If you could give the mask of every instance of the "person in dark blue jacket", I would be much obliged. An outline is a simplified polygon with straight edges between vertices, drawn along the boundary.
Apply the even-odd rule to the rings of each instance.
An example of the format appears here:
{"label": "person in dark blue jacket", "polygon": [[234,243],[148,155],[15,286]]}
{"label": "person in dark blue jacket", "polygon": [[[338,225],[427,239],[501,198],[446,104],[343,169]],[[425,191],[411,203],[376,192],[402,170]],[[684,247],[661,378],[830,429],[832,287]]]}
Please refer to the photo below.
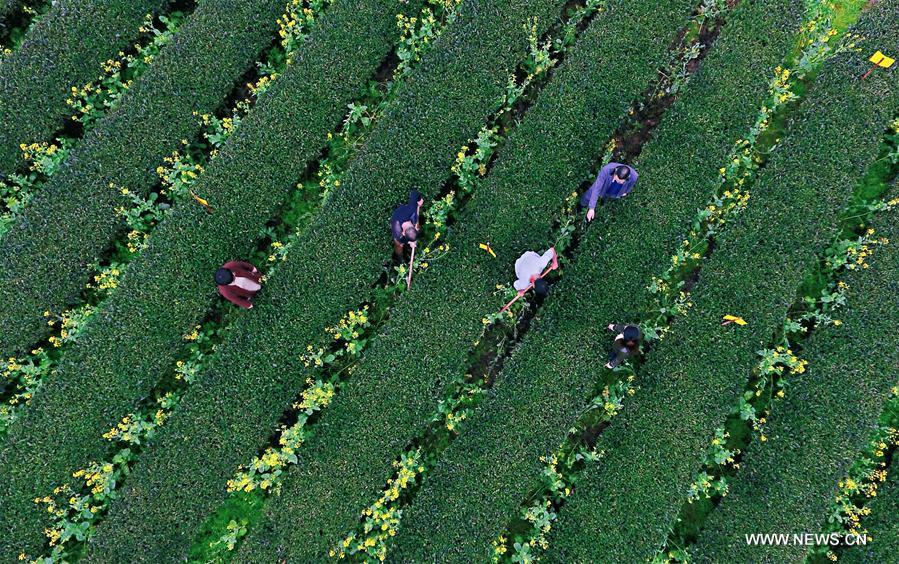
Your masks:
{"label": "person in dark blue jacket", "polygon": [[420,193],[416,190],[411,190],[407,204],[399,206],[395,209],[391,218],[391,226],[394,248],[394,255],[401,263],[403,259],[403,253],[405,245],[409,245],[411,248],[415,248],[420,228],[420,222],[419,213],[424,201]]}
{"label": "person in dark blue jacket", "polygon": [[638,179],[638,174],[632,167],[619,163],[612,162],[602,168],[593,184],[582,197],[580,201],[580,206],[587,209],[586,219],[589,223],[595,216],[595,208],[599,199],[617,199],[625,196],[631,191]]}

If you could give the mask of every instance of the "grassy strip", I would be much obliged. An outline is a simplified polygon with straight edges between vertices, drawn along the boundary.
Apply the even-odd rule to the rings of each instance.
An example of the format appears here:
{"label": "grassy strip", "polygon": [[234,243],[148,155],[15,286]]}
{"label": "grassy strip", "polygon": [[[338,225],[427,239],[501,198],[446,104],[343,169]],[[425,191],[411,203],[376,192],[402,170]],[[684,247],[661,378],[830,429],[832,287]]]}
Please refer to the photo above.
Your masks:
{"label": "grassy strip", "polygon": [[[479,550],[482,558],[490,556],[491,542],[543,471],[537,457],[555,449],[591,389],[602,352],[586,356],[582,351],[594,341],[607,345],[605,324],[631,319],[635,312],[622,319],[619,314],[641,308],[639,298],[650,301],[634,287],[660,270],[675,249],[678,235],[688,230],[695,211],[719,184],[717,169],[739,136],[748,129],[767,90],[767,74],[785,54],[798,21],[796,3],[786,2],[780,19],[764,21],[757,5],[740,5],[729,15],[716,44],[657,129],[656,139],[646,145],[636,166],[642,176],[637,190],[623,203],[602,208],[580,246],[577,259],[555,292],[562,295],[544,307],[544,314],[511,358],[481,410],[468,422],[472,427],[450,448],[405,518],[407,530],[400,532],[399,544],[413,554],[464,544],[469,555]],[[763,26],[771,48],[759,49],[757,29]],[[445,542],[428,547],[436,529]],[[689,156],[670,148],[691,147]],[[755,53],[755,57],[741,56],[743,50]],[[735,92],[743,94],[734,105]],[[645,236],[650,224],[652,237]]]}
{"label": "grassy strip", "polygon": [[0,67],[0,115],[5,116],[0,122],[0,172],[11,173],[19,156],[19,145],[45,141],[62,126],[71,111],[66,104],[72,85],[81,85],[93,79],[97,69],[104,60],[112,59],[135,38],[146,14],[157,12],[165,6],[166,0],[121,0],[99,3],[93,0],[67,0],[57,3],[31,30],[23,46],[2,60]]}
{"label": "grassy strip", "polygon": [[[27,348],[47,333],[43,311],[61,311],[85,286],[88,265],[109,248],[122,226],[115,209],[121,205],[121,195],[108,186],[126,187],[136,195],[146,196],[156,182],[154,170],[184,137],[191,137],[199,128],[193,112],[206,113],[217,108],[239,78],[272,40],[281,6],[280,0],[227,1],[201,3],[172,42],[160,54],[147,73],[131,87],[118,108],[94,128],[22,214],[18,222],[0,243],[0,298],[0,321],[6,329],[0,336],[0,351],[6,356]],[[230,28],[234,33],[221,32]]]}
{"label": "grassy strip", "polygon": [[[895,561],[896,555],[899,551],[899,522],[896,518],[899,513],[899,471],[895,457],[889,469],[889,477],[884,485],[879,488],[879,496],[870,503],[871,511],[870,515],[866,520],[866,527],[869,533],[867,545],[848,548],[840,554],[839,561],[849,564],[858,564],[874,562],[888,562]],[[895,277],[891,282],[895,283]]]}
{"label": "grassy strip", "polygon": [[[302,541],[287,543],[290,533],[278,530],[258,543],[301,545],[320,528],[329,536],[308,543],[309,557],[335,541],[358,520],[358,512],[377,495],[392,469],[382,462],[398,455],[400,448],[426,424],[437,402],[457,386],[457,373],[466,368],[471,344],[483,332],[482,317],[499,306],[493,292],[497,283],[508,280],[511,264],[523,249],[547,245],[554,217],[571,190],[563,184],[583,178],[633,99],[640,98],[667,53],[668,41],[645,46],[645,57],[628,69],[613,96],[590,96],[585,84],[600,84],[614,80],[612,66],[596,63],[615,60],[619,66],[633,47],[634,35],[614,38],[610,31],[640,8],[635,4],[618,2],[595,20],[508,143],[485,187],[477,192],[468,206],[457,236],[449,235],[454,260],[435,263],[428,277],[417,282],[408,299],[396,307],[390,325],[372,347],[337,402],[323,416],[322,427],[309,442],[293,481],[287,486],[291,491],[330,492],[324,505],[316,494],[300,499],[285,493],[269,515],[269,523],[285,523],[302,514],[304,529],[295,534]],[[689,15],[689,1],[650,16],[644,13],[632,26],[638,38],[674,37]],[[489,242],[501,259],[496,260],[478,248],[480,242]],[[340,468],[341,484],[338,488],[333,468]]]}
{"label": "grassy strip", "polygon": [[[894,244],[887,244],[875,253],[869,269],[857,269],[846,276],[848,309],[841,315],[841,325],[817,331],[809,338],[802,355],[810,364],[806,373],[791,380],[786,398],[774,403],[765,432],[750,444],[741,471],[730,483],[730,492],[711,515],[692,552],[701,561],[738,561],[764,559],[799,560],[809,548],[801,546],[749,546],[743,537],[744,533],[768,533],[814,531],[819,529],[838,482],[846,472],[854,454],[860,451],[868,439],[868,433],[858,430],[870,428],[877,420],[890,389],[898,381],[893,367],[899,363],[899,350],[892,343],[899,342],[899,328],[889,304],[897,304],[889,298],[899,292],[899,252]],[[882,219],[884,228],[880,234],[895,241],[899,238],[899,225],[889,216]],[[870,343],[870,347],[859,349],[859,343]]]}
{"label": "grassy strip", "polygon": [[[599,448],[607,453],[601,463],[588,469],[565,514],[552,557],[556,560],[587,558],[592,554],[615,559],[633,559],[651,557],[686,498],[691,474],[699,467],[709,440],[745,386],[745,379],[755,363],[754,351],[764,346],[781,323],[807,268],[814,260],[815,249],[823,247],[834,235],[838,212],[849,196],[847,189],[876,157],[880,134],[886,127],[897,98],[896,77],[884,74],[860,83],[865,57],[854,52],[837,56],[826,66],[797,121],[795,134],[773,158],[757,184],[756,194],[766,202],[765,208],[750,206],[736,225],[722,236],[717,250],[704,268],[692,313],[672,326],[671,334],[648,360],[643,371],[645,391],[626,407],[600,438]],[[866,13],[857,29],[869,37],[861,44],[863,53],[884,40],[898,3],[883,1]],[[732,314],[744,318],[748,324],[721,328],[722,316]]]}
{"label": "grassy strip", "polygon": [[[470,138],[504,92],[510,68],[527,46],[526,15],[537,13],[542,21],[549,21],[559,4],[550,1],[528,8],[515,3],[475,3],[462,5],[457,21],[440,38],[408,80],[408,88],[401,93],[354,162],[341,186],[331,194],[319,216],[299,238],[290,256],[271,279],[252,312],[234,328],[235,334],[184,399],[182,408],[160,433],[159,442],[150,448],[96,538],[95,554],[128,553],[160,554],[186,551],[194,526],[224,498],[224,484],[239,464],[252,458],[265,436],[260,430],[273,428],[281,412],[288,407],[305,378],[300,371],[290,368],[303,346],[320,338],[322,327],[343,315],[348,304],[359,302],[357,280],[375,278],[389,252],[384,218],[414,182],[427,187],[444,182],[454,158],[444,148],[460,145]],[[190,489],[189,500],[178,493]]]}

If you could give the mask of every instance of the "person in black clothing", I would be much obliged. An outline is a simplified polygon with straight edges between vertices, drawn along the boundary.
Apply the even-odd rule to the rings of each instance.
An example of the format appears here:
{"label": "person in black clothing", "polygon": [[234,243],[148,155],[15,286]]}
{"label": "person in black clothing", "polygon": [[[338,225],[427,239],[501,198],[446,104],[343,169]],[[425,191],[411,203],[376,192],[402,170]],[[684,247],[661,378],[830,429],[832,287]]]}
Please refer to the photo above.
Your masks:
{"label": "person in black clothing", "polygon": [[634,325],[618,324],[611,324],[607,326],[609,330],[618,333],[614,339],[612,349],[609,355],[609,360],[605,367],[612,370],[626,360],[639,353],[642,339],[642,334],[638,326]]}
{"label": "person in black clothing", "polygon": [[420,225],[419,211],[425,201],[417,190],[411,190],[407,204],[399,206],[395,209],[391,218],[391,226],[394,248],[394,256],[401,262],[403,259],[403,251],[406,244],[413,248],[416,246]]}

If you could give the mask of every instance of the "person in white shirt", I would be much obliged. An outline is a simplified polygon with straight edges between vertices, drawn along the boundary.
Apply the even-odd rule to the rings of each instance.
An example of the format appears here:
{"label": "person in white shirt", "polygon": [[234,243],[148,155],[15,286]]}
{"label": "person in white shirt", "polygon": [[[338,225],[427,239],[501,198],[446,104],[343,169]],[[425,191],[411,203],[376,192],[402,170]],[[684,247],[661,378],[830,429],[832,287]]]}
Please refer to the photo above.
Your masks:
{"label": "person in white shirt", "polygon": [[547,284],[543,277],[551,271],[559,268],[557,253],[553,247],[542,254],[530,251],[525,252],[515,263],[515,272],[517,279],[513,285],[521,296],[533,286],[537,295],[546,295],[548,288]]}

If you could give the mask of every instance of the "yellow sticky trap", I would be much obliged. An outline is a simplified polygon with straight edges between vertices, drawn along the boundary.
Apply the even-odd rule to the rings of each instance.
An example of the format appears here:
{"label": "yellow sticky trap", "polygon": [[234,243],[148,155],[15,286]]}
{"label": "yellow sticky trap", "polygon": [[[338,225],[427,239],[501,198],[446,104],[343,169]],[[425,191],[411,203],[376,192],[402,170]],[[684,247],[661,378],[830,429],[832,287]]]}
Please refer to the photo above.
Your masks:
{"label": "yellow sticky trap", "polygon": [[492,248],[491,248],[489,244],[481,243],[480,245],[479,243],[479,248],[487,252],[496,259],[496,255]]}
{"label": "yellow sticky trap", "polygon": [[737,316],[729,315],[723,315],[724,324],[736,323],[737,325],[744,326],[748,324],[743,318]]}
{"label": "yellow sticky trap", "polygon": [[889,68],[895,63],[895,59],[888,57],[879,50],[869,58],[869,61],[878,66],[885,68]]}

